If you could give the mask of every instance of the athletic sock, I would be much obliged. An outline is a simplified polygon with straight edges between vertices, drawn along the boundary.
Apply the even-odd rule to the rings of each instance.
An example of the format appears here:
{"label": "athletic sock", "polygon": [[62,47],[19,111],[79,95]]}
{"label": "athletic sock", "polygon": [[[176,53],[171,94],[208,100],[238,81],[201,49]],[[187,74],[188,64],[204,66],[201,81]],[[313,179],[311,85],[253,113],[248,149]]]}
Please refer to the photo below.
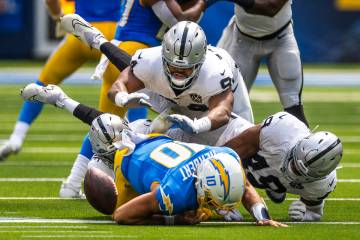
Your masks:
{"label": "athletic sock", "polygon": [[[34,102],[25,101],[20,112],[19,116],[18,121],[27,123],[27,124],[31,125],[34,120],[35,120],[42,110],[44,103]],[[41,86],[44,86],[44,84],[39,81],[36,81],[36,85],[37,84]]]}
{"label": "athletic sock", "polygon": [[69,176],[68,177],[66,182],[75,188],[80,190],[81,188],[82,182],[85,176],[88,166],[90,159],[80,154],[79,153],[74,163]]}

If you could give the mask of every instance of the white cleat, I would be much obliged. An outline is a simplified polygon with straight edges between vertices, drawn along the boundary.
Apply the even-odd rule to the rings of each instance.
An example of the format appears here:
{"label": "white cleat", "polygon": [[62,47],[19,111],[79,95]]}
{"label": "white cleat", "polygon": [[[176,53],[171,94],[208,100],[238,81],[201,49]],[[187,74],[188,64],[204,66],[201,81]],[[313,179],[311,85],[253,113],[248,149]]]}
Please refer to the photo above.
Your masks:
{"label": "white cleat", "polygon": [[9,156],[12,154],[16,154],[20,151],[21,147],[21,144],[13,144],[12,142],[8,141],[7,141],[1,146],[0,147],[0,161],[4,160]]}
{"label": "white cleat", "polygon": [[22,89],[20,94],[24,100],[34,102],[39,102],[53,105],[57,107],[62,108],[64,107],[64,100],[69,98],[68,97],[64,92],[63,92],[61,88],[55,85],[41,86],[34,83],[30,83],[26,87]]}
{"label": "white cleat", "polygon": [[68,14],[62,17],[61,18],[61,27],[68,33],[69,33],[73,35],[79,39],[88,46],[92,48],[99,49],[100,49],[100,44],[105,41],[107,41],[102,33],[97,29],[90,24],[77,14]]}
{"label": "white cleat", "polygon": [[68,183],[64,182],[61,186],[59,193],[59,197],[62,198],[71,198],[82,199],[86,199],[86,197],[84,193],[79,189],[75,187]]}

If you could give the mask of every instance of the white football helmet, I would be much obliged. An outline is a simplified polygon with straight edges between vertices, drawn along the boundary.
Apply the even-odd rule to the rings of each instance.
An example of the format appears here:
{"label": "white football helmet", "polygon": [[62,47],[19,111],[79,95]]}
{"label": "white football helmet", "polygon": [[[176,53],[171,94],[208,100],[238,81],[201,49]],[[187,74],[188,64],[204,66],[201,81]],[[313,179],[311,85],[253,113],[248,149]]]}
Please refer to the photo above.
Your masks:
{"label": "white football helmet", "polygon": [[[192,82],[196,79],[199,73],[201,66],[204,62],[207,48],[207,42],[205,34],[201,27],[196,23],[188,21],[181,21],[176,24],[166,33],[162,42],[162,56],[164,71],[167,76],[172,88],[178,90],[184,90],[191,86]],[[192,68],[192,74],[184,79],[177,78],[170,73],[169,65],[178,68],[187,69]]]}
{"label": "white football helmet", "polygon": [[197,190],[197,196],[199,207],[203,207],[212,210],[224,209],[229,210],[234,208],[238,205],[242,198],[245,188],[246,177],[240,162],[237,158],[227,153],[219,153],[201,162],[198,166],[196,176],[197,180],[195,185]]}
{"label": "white football helmet", "polygon": [[117,149],[114,144],[122,140],[122,131],[125,129],[129,129],[127,121],[115,115],[107,113],[104,113],[93,120],[89,133],[89,137],[92,147],[93,152],[101,158],[105,158],[109,160],[112,159],[113,155]]}
{"label": "white football helmet", "polygon": [[299,182],[308,182],[318,180],[323,178],[333,171],[337,166],[341,159],[343,150],[341,141],[337,136],[329,132],[321,131],[312,134],[299,141],[292,149],[289,153],[282,169],[290,179]]}

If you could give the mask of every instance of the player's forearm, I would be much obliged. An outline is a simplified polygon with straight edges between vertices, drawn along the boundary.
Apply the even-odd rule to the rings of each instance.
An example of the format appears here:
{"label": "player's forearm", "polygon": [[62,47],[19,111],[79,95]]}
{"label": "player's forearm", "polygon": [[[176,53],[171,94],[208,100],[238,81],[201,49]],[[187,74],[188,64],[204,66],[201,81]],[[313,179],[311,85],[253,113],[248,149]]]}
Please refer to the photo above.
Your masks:
{"label": "player's forearm", "polygon": [[227,124],[230,120],[231,115],[231,111],[229,109],[223,108],[220,106],[209,111],[208,116],[211,122],[211,130],[214,130],[223,126]]}
{"label": "player's forearm", "polygon": [[82,104],[80,104],[74,109],[73,114],[74,116],[79,119],[85,123],[89,125],[91,125],[93,120],[97,117],[104,113],[95,109]]}
{"label": "player's forearm", "polygon": [[258,221],[270,220],[271,218],[262,198],[260,196],[256,191],[254,187],[247,181],[246,183],[245,190],[242,200],[242,202],[244,206],[254,218]]}
{"label": "player's forearm", "polygon": [[199,0],[191,7],[186,10],[183,11],[181,15],[177,17],[178,21],[183,21],[187,20],[189,21],[198,22],[200,19],[202,15],[205,10],[206,6],[205,1],[201,0]]}
{"label": "player's forearm", "polygon": [[127,68],[130,64],[131,58],[131,56],[124,51],[120,49],[116,46],[110,42],[105,42],[107,43],[103,43],[100,47],[100,50],[111,62],[113,64],[121,71],[122,71]]}
{"label": "player's forearm", "polygon": [[50,15],[53,20],[59,20],[62,15],[63,15],[63,10],[62,12],[60,1],[58,0],[45,0],[45,3],[47,7],[48,11]]}

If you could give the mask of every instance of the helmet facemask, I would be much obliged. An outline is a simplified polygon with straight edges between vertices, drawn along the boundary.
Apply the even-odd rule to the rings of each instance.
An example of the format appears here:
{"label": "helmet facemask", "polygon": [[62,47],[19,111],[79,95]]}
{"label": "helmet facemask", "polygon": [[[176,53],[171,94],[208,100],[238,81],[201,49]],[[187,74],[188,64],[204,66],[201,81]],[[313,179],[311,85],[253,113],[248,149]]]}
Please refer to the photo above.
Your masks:
{"label": "helmet facemask", "polygon": [[245,175],[238,160],[231,155],[226,153],[218,153],[212,157],[203,161],[198,165],[196,173],[196,181],[195,185],[197,192],[197,197],[199,208],[206,208],[210,210],[230,210],[238,206],[244,193]]}
{"label": "helmet facemask", "polygon": [[113,162],[114,154],[118,149],[116,144],[122,141],[122,134],[123,130],[129,129],[127,121],[115,115],[105,113],[101,115],[93,120],[89,133],[89,136],[92,147],[92,150],[101,160]]}
{"label": "helmet facemask", "polygon": [[[207,47],[207,42],[205,34],[199,25],[195,23],[187,21],[176,23],[165,35],[162,44],[162,57],[164,72],[168,79],[171,87],[176,90],[185,90],[190,87],[193,82],[197,79],[202,65],[205,59]],[[186,75],[183,77],[178,77],[182,75]]]}

